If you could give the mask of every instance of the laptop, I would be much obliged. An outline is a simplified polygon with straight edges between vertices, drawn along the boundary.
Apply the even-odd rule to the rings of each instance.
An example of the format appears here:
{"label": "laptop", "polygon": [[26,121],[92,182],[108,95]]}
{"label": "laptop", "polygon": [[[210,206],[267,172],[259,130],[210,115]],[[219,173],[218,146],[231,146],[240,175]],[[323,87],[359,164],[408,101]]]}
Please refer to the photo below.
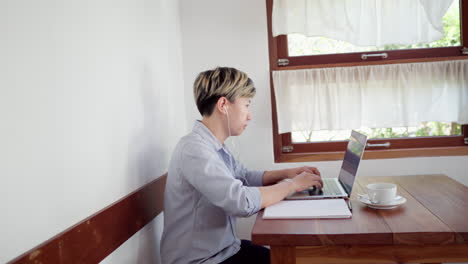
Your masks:
{"label": "laptop", "polygon": [[348,198],[350,197],[360,161],[364,152],[367,140],[367,136],[353,130],[349,140],[339,176],[338,178],[322,178],[323,182],[323,188],[312,187],[304,191],[296,193],[286,198],[290,200],[311,199],[338,198]]}

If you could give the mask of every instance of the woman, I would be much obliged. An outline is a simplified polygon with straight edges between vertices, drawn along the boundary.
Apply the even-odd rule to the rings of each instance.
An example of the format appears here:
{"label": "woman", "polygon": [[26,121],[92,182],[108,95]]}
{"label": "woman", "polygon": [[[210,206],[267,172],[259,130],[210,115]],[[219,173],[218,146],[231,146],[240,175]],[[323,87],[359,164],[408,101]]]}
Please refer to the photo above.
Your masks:
{"label": "woman", "polygon": [[294,192],[304,190],[309,187],[322,185],[320,174],[316,168],[308,167],[269,171],[256,171],[246,169],[239,161],[235,160],[223,142],[230,136],[240,136],[252,118],[249,107],[255,94],[255,88],[251,79],[244,73],[234,68],[220,67],[199,74],[194,83],[194,95],[197,107],[203,119],[195,122],[192,132],[180,140],[175,149],[170,162],[165,192],[164,209],[164,229],[162,237],[161,254],[163,263],[269,263],[269,250],[245,240],[240,241],[237,237],[235,229],[236,217],[247,217],[256,213],[261,209],[278,202]]}

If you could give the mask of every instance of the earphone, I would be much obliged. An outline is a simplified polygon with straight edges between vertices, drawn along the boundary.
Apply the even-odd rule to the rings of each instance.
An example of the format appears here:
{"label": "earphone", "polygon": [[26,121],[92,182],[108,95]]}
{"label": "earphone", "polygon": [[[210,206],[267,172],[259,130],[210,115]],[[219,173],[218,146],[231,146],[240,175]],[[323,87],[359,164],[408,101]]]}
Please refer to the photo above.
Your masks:
{"label": "earphone", "polygon": [[231,134],[230,123],[229,115],[227,109],[228,109],[226,105],[223,106],[223,107],[227,117],[228,129],[229,136],[231,139],[234,153],[235,152],[237,152],[237,159],[239,159],[239,152],[238,154],[237,149],[234,138],[231,138]]}
{"label": "earphone", "polygon": [[227,109],[227,107],[225,104],[223,107],[225,112],[227,116],[228,128],[229,137],[231,137],[230,123],[229,116]]}

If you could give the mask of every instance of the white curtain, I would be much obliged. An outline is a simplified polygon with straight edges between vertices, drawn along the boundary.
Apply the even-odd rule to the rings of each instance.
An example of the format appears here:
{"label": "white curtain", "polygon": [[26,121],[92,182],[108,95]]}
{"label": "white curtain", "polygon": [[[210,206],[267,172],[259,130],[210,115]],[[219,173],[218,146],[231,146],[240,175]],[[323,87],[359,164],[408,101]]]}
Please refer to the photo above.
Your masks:
{"label": "white curtain", "polygon": [[468,60],[436,62],[345,67],[296,70],[273,71],[273,80],[278,116],[279,133],[309,130],[325,130],[354,129],[362,127],[395,127],[416,126],[425,121],[456,122],[463,124],[468,124]]}
{"label": "white curtain", "polygon": [[443,38],[443,29],[442,18],[448,9],[453,0],[274,0],[273,5],[272,22],[273,36],[284,34],[298,33],[308,36],[322,36],[334,39],[346,41],[359,46],[380,46],[388,44],[402,44],[427,43]]}

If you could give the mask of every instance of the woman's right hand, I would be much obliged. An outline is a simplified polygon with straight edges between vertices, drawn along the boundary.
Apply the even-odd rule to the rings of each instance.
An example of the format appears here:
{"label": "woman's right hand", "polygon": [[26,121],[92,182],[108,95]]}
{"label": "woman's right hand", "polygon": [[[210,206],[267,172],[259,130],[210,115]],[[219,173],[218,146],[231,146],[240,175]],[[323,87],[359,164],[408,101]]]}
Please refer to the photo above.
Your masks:
{"label": "woman's right hand", "polygon": [[321,188],[322,188],[323,184],[323,182],[321,176],[307,172],[303,172],[293,178],[292,179],[293,182],[295,186],[297,192],[303,191],[310,187],[315,186]]}

